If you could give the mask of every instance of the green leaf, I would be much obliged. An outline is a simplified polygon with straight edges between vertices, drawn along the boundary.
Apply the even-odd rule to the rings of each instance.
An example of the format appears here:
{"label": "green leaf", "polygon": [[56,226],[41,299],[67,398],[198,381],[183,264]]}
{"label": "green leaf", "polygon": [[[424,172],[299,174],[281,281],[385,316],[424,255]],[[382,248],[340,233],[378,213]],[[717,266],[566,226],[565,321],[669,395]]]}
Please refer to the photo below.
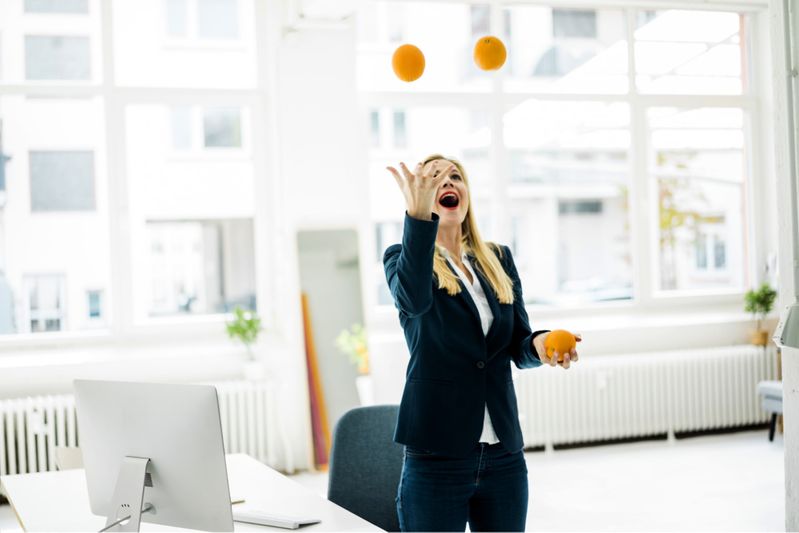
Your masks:
{"label": "green leaf", "polygon": [[233,339],[238,340],[247,346],[255,342],[259,333],[262,329],[261,324],[261,320],[255,311],[245,310],[238,305],[233,311],[234,317],[232,321],[226,323],[226,330],[229,337]]}

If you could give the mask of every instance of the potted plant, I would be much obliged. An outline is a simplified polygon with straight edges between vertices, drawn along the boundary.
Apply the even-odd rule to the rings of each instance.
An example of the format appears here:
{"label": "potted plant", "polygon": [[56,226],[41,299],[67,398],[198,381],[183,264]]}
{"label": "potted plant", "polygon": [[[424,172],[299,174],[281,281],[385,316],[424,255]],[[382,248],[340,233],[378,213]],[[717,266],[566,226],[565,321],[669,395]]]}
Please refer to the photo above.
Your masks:
{"label": "potted plant", "polygon": [[245,378],[255,380],[263,378],[264,368],[256,358],[252,346],[256,342],[258,335],[262,329],[260,319],[255,311],[246,310],[236,305],[233,311],[233,320],[226,323],[226,329],[228,336],[232,339],[240,341],[245,346],[247,353],[247,361],[245,365]]}
{"label": "potted plant", "polygon": [[753,313],[757,322],[757,329],[751,332],[751,342],[756,345],[762,346],[766,346],[768,339],[768,330],[761,329],[761,322],[772,309],[777,292],[765,281],[758,290],[749,290],[745,295],[745,311]]}
{"label": "potted plant", "polygon": [[366,332],[364,327],[359,323],[355,323],[349,329],[345,329],[340,332],[335,342],[339,351],[348,356],[351,362],[357,366],[358,375],[356,378],[356,388],[357,388],[361,405],[371,405],[373,402],[372,397],[372,383],[369,374],[369,360],[368,351],[366,343]]}

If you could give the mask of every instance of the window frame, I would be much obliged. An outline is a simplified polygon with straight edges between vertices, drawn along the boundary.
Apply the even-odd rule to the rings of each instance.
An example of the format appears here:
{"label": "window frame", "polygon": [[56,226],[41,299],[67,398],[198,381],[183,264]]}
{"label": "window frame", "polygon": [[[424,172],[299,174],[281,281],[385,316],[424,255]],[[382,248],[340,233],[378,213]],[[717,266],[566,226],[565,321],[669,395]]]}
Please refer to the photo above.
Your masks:
{"label": "window frame", "polygon": [[166,0],[157,0],[160,4],[159,8],[161,17],[160,23],[163,46],[168,47],[213,48],[238,48],[244,46],[244,38],[242,34],[242,24],[243,18],[242,4],[241,0],[236,0],[236,11],[237,33],[236,37],[227,39],[209,38],[200,35],[199,20],[199,0],[186,0],[186,36],[178,36],[170,34],[169,29]]}
{"label": "window frame", "polygon": [[[100,173],[108,176],[105,192],[109,213],[108,221],[110,274],[108,286],[103,287],[91,286],[85,290],[102,290],[101,301],[103,327],[82,330],[32,333],[20,327],[15,334],[0,336],[0,351],[15,348],[33,349],[58,347],[123,345],[127,343],[224,341],[223,324],[232,318],[232,313],[213,313],[190,316],[160,317],[137,320],[134,311],[131,215],[128,193],[125,108],[129,105],[150,104],[248,108],[241,115],[242,147],[214,150],[201,149],[198,157],[234,158],[251,158],[255,177],[253,194],[256,207],[253,217],[256,299],[264,330],[278,329],[278,285],[274,278],[279,266],[272,251],[279,241],[275,231],[284,208],[276,198],[278,188],[275,182],[277,141],[274,125],[278,115],[274,95],[277,90],[274,67],[280,23],[278,6],[264,5],[254,0],[253,42],[255,50],[256,84],[251,88],[217,89],[119,85],[115,78],[113,2],[89,0],[88,28],[84,34],[89,37],[91,51],[99,50],[99,57],[92,56],[92,66],[99,61],[101,68],[92,71],[92,79],[76,83],[67,80],[40,81],[24,80],[0,83],[0,96],[13,95],[59,98],[100,98],[104,108],[102,139],[95,148],[95,165],[104,160],[103,167],[95,166],[95,181]],[[209,45],[204,40],[179,43],[201,50],[211,47],[238,48],[243,47],[242,4],[239,0],[237,6],[239,17],[239,38]],[[100,201],[95,187],[95,203]],[[29,320],[27,312],[19,319]],[[40,15],[21,13],[23,17]]]}
{"label": "window frame", "polygon": [[[629,216],[633,295],[631,300],[583,304],[577,307],[557,307],[526,304],[527,309],[541,319],[562,316],[590,317],[602,312],[638,314],[650,314],[699,306],[725,308],[740,306],[747,285],[759,276],[756,266],[765,262],[763,209],[753,179],[765,175],[766,160],[756,152],[764,147],[755,141],[765,129],[761,112],[764,73],[754,61],[763,56],[762,32],[768,5],[757,1],[738,4],[693,5],[684,3],[618,1],[610,4],[586,1],[565,4],[557,1],[507,0],[491,4],[491,33],[501,35],[504,6],[541,5],[561,9],[589,9],[610,8],[622,10],[625,18],[625,35],[627,40],[628,90],[621,94],[562,94],[550,92],[503,92],[501,80],[509,75],[502,69],[495,75],[490,93],[358,91],[364,124],[368,123],[365,110],[387,107],[398,109],[416,106],[436,105],[475,108],[488,107],[492,109],[490,159],[497,174],[491,200],[481,211],[491,213],[496,237],[502,243],[511,243],[511,216],[502,207],[510,202],[507,151],[503,144],[503,115],[508,108],[528,99],[571,101],[621,102],[629,105],[631,143],[628,161],[631,199]],[[709,107],[732,107],[741,109],[744,114],[744,153],[746,172],[742,190],[745,213],[743,234],[746,262],[743,289],[658,291],[656,216],[651,211],[656,204],[654,187],[647,160],[649,147],[646,114],[648,109],[661,106],[684,108]],[[733,12],[743,14],[747,43],[749,83],[739,95],[649,94],[639,92],[636,83],[634,34],[637,13],[659,9],[674,9]],[[378,276],[382,274],[382,268],[368,269],[370,290],[365,293],[367,312],[375,324],[386,326],[397,318],[394,306],[378,304]],[[383,213],[379,219],[369,213],[369,248],[376,248],[376,224],[403,220],[400,216],[389,220]],[[464,0],[464,4],[481,3],[477,0]]]}
{"label": "window frame", "polygon": [[[68,296],[67,297],[66,276],[62,273],[31,272],[23,274],[22,293],[21,305],[22,311],[21,315],[22,334],[37,335],[43,333],[47,331],[33,333],[31,323],[34,319],[39,321],[57,319],[61,327],[67,322]],[[31,307],[30,293],[32,287],[36,286],[43,280],[53,280],[57,285],[59,307],[56,309],[38,309],[34,312]]]}

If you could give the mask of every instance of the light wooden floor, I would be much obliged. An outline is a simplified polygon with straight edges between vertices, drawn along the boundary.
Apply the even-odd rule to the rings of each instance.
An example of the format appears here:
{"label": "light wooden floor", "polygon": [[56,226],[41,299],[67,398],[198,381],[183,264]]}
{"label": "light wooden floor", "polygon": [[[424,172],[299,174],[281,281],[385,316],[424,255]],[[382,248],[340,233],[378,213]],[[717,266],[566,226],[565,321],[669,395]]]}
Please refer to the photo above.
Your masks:
{"label": "light wooden floor", "polygon": [[[528,510],[527,531],[785,531],[784,451],[782,434],[776,434],[774,442],[769,442],[765,430],[761,430],[679,439],[671,445],[666,441],[648,441],[561,450],[548,454],[541,452],[526,453],[531,500]],[[304,473],[294,478],[325,496],[327,488],[327,475]]]}
{"label": "light wooden floor", "polygon": [[[679,439],[673,445],[665,441],[651,441],[554,451],[551,455],[541,452],[527,453],[531,498],[527,523],[527,531],[784,531],[784,451],[782,435],[777,434],[771,444],[767,438],[767,430]],[[323,473],[303,473],[293,478],[323,495],[327,493],[327,475]],[[20,531],[8,505],[0,507],[0,531],[7,533]]]}

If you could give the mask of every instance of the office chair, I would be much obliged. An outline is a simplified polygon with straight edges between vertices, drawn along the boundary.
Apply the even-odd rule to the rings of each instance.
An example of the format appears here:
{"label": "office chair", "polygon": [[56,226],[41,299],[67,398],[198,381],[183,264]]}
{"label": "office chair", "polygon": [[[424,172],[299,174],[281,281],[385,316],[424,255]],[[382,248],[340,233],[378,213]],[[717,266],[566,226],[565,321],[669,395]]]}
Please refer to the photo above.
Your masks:
{"label": "office chair", "polygon": [[328,499],[386,531],[400,531],[395,500],[401,473],[404,453],[402,445],[392,442],[399,409],[398,405],[379,405],[355,408],[344,414],[335,426],[329,466]]}
{"label": "office chair", "polygon": [[769,431],[769,441],[773,441],[776,427],[777,416],[783,413],[783,385],[782,381],[770,380],[759,381],[757,387],[757,391],[761,400],[762,408],[771,415]]}

